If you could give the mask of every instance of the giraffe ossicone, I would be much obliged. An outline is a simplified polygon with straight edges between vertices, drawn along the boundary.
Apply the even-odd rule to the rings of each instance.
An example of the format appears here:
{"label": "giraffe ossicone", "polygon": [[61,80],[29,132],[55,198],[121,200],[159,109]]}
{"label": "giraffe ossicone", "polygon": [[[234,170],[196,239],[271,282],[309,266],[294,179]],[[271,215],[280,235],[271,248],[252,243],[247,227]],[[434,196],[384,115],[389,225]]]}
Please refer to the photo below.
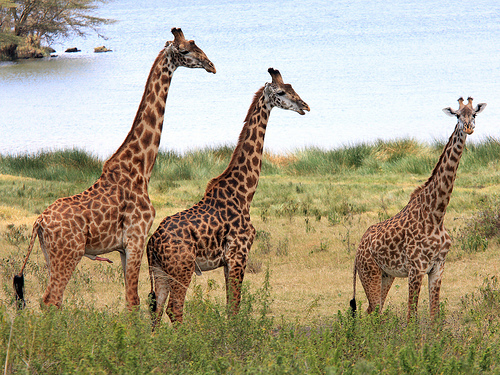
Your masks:
{"label": "giraffe ossicone", "polygon": [[49,281],[42,300],[45,304],[58,306],[62,304],[64,290],[76,266],[84,256],[94,260],[110,261],[99,256],[114,251],[119,251],[124,274],[127,305],[130,309],[139,304],[138,281],[141,262],[148,232],[154,220],[155,212],[148,195],[148,187],[151,174],[157,155],[160,142],[167,96],[173,73],[179,67],[202,68],[211,73],[216,73],[215,67],[202,50],[191,40],[186,40],[180,28],[173,28],[174,41],[168,41],[153,63],[133,125],[124,141],[117,150],[104,164],[101,176],[93,185],[82,193],[56,200],[35,221],[27,254],[19,274],[14,276],[14,286],[19,307],[24,307],[24,270],[37,237],[46,260],[49,271]]}
{"label": "giraffe ossicone", "polygon": [[301,115],[310,110],[308,105],[297,95],[291,85],[284,83],[278,70],[268,69],[273,81],[266,84],[256,93],[246,116],[242,130],[228,166],[219,176],[214,178],[208,183],[204,196],[197,204],[186,210],[165,218],[148,241],[147,252],[151,282],[150,305],[154,329],[161,320],[164,305],[168,296],[167,313],[172,322],[182,322],[185,297],[193,274],[224,267],[228,309],[234,313],[238,312],[241,295],[241,288],[250,249],[255,237],[255,230],[251,222],[249,211],[251,202],[257,187],[260,174],[265,133],[270,113],[273,107],[296,111]]}
{"label": "giraffe ossicone", "polygon": [[378,306],[381,311],[389,290],[396,277],[407,277],[409,288],[407,320],[415,315],[423,277],[428,274],[430,315],[433,319],[439,314],[439,297],[446,256],[451,245],[451,239],[443,224],[447,206],[450,200],[457,171],[467,135],[474,131],[476,115],[485,109],[486,103],[480,103],[473,109],[471,97],[465,105],[462,98],[459,98],[459,110],[454,110],[449,107],[442,110],[447,114],[457,118],[457,123],[452,134],[428,180],[411,194],[409,203],[396,215],[384,221],[369,227],[362,237],[355,256],[353,279],[353,298],[349,303],[354,314],[356,310],[356,274],[358,273],[369,303],[367,313],[372,313]]}

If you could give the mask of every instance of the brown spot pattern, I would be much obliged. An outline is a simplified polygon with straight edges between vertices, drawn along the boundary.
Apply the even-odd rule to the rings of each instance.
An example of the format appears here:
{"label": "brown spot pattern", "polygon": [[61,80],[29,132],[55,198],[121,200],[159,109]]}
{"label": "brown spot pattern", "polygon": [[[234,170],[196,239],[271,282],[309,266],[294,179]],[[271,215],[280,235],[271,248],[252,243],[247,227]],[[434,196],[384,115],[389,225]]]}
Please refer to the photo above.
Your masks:
{"label": "brown spot pattern", "polygon": [[[147,190],[152,169],[158,152],[164,115],[165,102],[173,73],[179,65],[173,61],[184,62],[174,42],[167,42],[167,47],[159,53],[150,71],[141,102],[131,129],[121,146],[104,164],[102,175],[96,183],[82,193],[56,200],[34,222],[32,238],[28,250],[27,261],[37,236],[48,261],[49,279],[43,298],[44,304],[61,306],[64,291],[73,272],[84,255],[91,257],[115,251],[120,252],[124,264],[125,284],[127,304],[131,309],[140,303],[137,288],[141,261],[148,232],[153,222],[155,211],[150,202]],[[212,64],[201,50],[193,44],[191,47],[195,54],[187,68],[198,68],[208,63],[214,71]]]}
{"label": "brown spot pattern", "polygon": [[428,275],[430,294],[430,316],[435,317],[439,311],[439,294],[446,256],[451,244],[451,239],[443,224],[447,206],[451,197],[453,185],[467,134],[457,124],[429,179],[412,193],[409,203],[396,215],[382,222],[369,227],[362,237],[356,253],[354,267],[354,296],[356,288],[356,273],[358,273],[369,303],[367,313],[371,313],[377,306],[382,310],[388,291],[396,277],[407,277],[409,286],[408,307],[408,320],[416,313],[420,289],[424,275]]}

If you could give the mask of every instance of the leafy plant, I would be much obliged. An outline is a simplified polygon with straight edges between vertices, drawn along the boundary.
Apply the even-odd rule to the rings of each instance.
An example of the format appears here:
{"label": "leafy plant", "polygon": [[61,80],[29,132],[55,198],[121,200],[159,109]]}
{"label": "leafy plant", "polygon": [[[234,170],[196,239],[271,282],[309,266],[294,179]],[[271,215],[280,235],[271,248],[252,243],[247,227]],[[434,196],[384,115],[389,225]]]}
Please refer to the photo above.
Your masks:
{"label": "leafy plant", "polygon": [[12,245],[17,247],[18,249],[27,242],[29,238],[28,235],[28,226],[23,224],[18,226],[14,224],[8,224],[6,232],[3,233],[3,236],[6,241]]}

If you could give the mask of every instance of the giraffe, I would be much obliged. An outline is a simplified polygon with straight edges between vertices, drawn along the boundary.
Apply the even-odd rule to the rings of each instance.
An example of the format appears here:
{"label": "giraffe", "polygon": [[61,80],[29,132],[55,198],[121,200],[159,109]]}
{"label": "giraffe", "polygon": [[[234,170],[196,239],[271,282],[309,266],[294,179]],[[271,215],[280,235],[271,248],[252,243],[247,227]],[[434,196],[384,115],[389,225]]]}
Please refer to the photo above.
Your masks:
{"label": "giraffe", "polygon": [[203,68],[208,72],[216,73],[215,67],[202,50],[191,40],[186,40],[180,28],[172,28],[173,41],[168,41],[153,63],[133,125],[126,138],[117,150],[104,164],[101,176],[90,188],[73,196],[58,199],[45,210],[35,221],[27,254],[19,274],[14,276],[14,286],[19,307],[24,307],[24,279],[23,272],[37,236],[49,269],[49,281],[43,297],[44,304],[61,307],[64,290],[76,266],[84,256],[96,261],[110,261],[99,256],[117,250],[120,254],[124,274],[127,305],[129,309],[139,305],[138,282],[141,261],[146,242],[146,237],[155,217],[155,211],[148,197],[148,185],[158,151],[163,123],[167,96],[173,73],[178,67]]}
{"label": "giraffe", "polygon": [[454,110],[449,107],[442,109],[447,115],[457,117],[458,121],[429,179],[412,193],[408,204],[397,214],[391,218],[369,227],[361,239],[355,258],[353,282],[354,289],[353,298],[350,303],[353,313],[356,309],[355,293],[357,271],[369,302],[367,313],[371,313],[378,306],[382,310],[388,291],[396,277],[408,277],[409,292],[407,317],[409,321],[416,313],[420,289],[424,275],[428,274],[430,315],[433,320],[439,312],[439,295],[446,256],[451,244],[451,239],[444,226],[444,218],[451,195],[455,178],[467,135],[473,133],[476,115],[485,109],[486,103],[480,103],[473,109],[472,100],[469,96],[468,103],[464,105],[463,98],[459,98],[459,110]]}
{"label": "giraffe", "polygon": [[193,274],[201,275],[201,272],[224,267],[227,303],[234,315],[239,311],[241,288],[249,252],[255,236],[255,230],[251,222],[249,211],[251,202],[257,187],[261,168],[264,137],[271,110],[276,107],[297,112],[302,115],[310,108],[296,93],[291,85],[284,83],[278,70],[268,68],[273,81],[266,84],[256,92],[245,119],[239,139],[228,166],[220,175],[209,182],[203,197],[198,203],[186,210],[165,218],[148,241],[147,252],[151,282],[150,305],[153,322],[153,331],[161,320],[164,305],[170,292],[167,308],[167,313],[172,323],[177,322],[181,323],[183,319],[183,307],[187,290]]}

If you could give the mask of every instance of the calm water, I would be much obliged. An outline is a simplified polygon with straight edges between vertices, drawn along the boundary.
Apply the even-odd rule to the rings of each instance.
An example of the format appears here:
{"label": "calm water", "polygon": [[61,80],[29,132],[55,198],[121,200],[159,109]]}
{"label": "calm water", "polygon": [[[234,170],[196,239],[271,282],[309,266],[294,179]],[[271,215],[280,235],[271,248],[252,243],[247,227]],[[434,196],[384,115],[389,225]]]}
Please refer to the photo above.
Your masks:
{"label": "calm water", "polygon": [[[0,154],[10,154],[76,147],[106,158],[120,145],[130,128],[143,92],[145,82],[154,59],[167,40],[171,40],[170,27],[181,27],[187,39],[194,39],[216,66],[216,76],[200,70],[180,68],[175,73],[168,99],[161,148],[182,151],[203,146],[235,143],[254,93],[269,79],[267,67],[279,68],[283,77],[311,107],[311,112],[302,117],[293,112],[274,109],[269,123],[265,146],[268,151],[285,152],[312,145],[328,148],[365,141],[411,137],[425,141],[446,140],[456,124],[440,110],[444,107],[457,107],[458,96],[473,96],[476,102],[487,102],[489,107],[478,117],[475,133],[468,139],[480,140],[487,136],[500,137],[500,2],[493,0],[472,2],[455,0],[421,1],[306,0],[299,2],[265,0],[243,1],[185,0],[155,1],[117,0],[100,9],[98,16],[113,18],[120,21],[101,30],[107,41],[94,36],[62,41],[52,46],[60,52],[57,58],[0,65]],[[93,48],[105,44],[113,53],[93,54]],[[83,51],[77,54],[63,54],[63,50],[74,45]]]}

